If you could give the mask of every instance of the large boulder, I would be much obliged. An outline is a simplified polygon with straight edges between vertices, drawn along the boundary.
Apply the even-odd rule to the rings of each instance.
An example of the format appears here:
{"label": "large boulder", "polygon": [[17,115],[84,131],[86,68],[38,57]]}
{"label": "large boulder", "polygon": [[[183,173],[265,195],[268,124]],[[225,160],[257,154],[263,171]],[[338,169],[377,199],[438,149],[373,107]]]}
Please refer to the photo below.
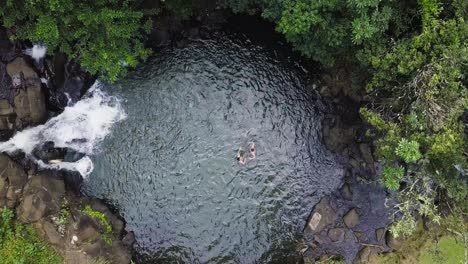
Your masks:
{"label": "large boulder", "polygon": [[7,156],[3,154],[0,154],[0,201],[4,200],[3,201],[11,207],[16,203],[22,192],[24,186],[27,181],[27,176],[24,170],[17,163],[13,161]]}
{"label": "large boulder", "polygon": [[330,205],[328,198],[324,197],[315,207],[308,222],[307,226],[305,231],[314,234],[320,233],[326,227],[331,224],[335,223],[336,219],[337,219],[337,215],[334,209]]}
{"label": "large boulder", "polygon": [[19,57],[6,66],[6,72],[12,81],[11,90],[12,98],[3,98],[0,102],[0,131],[4,131],[24,128],[24,127],[36,125],[42,123],[46,120],[47,116],[45,96],[41,88],[41,82],[37,74],[26,62],[23,58]]}
{"label": "large boulder", "polygon": [[42,218],[57,213],[60,209],[60,201],[65,193],[65,188],[63,180],[56,178],[51,175],[44,173],[31,177],[24,189],[24,197],[17,210],[18,218],[25,223],[31,223],[39,221]]}

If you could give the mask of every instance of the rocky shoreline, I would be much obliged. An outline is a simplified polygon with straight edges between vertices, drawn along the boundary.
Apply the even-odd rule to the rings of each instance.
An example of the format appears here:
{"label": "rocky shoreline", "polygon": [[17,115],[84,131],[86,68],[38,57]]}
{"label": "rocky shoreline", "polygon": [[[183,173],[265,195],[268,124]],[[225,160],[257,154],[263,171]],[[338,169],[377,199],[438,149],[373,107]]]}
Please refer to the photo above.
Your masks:
{"label": "rocky shoreline", "polygon": [[[1,153],[0,158],[0,211],[6,207],[16,212],[16,221],[36,227],[40,236],[51,244],[62,257],[65,263],[91,263],[97,259],[105,259],[113,263],[130,263],[134,238],[132,233],[127,233],[124,229],[125,225],[123,220],[116,216],[105,204],[98,200],[82,196],[76,193],[73,186],[66,186],[63,173],[55,171],[38,171],[36,165],[29,162],[20,154],[10,157]],[[0,69],[0,136],[2,141],[6,140],[16,132],[28,127],[42,124],[52,115],[64,107],[66,103],[57,100],[60,89],[63,97],[66,90],[74,87],[75,95],[73,99],[78,100],[82,92],[79,88],[85,87],[85,81],[69,74],[65,74],[65,69],[60,70],[67,76],[62,86],[57,89],[49,89],[47,84],[65,76],[54,75],[49,79],[46,73],[48,69],[41,70],[34,66],[34,61],[22,54],[20,49],[11,44],[6,37],[6,31],[1,31],[0,52],[1,56]],[[85,76],[85,72],[80,75]]]}

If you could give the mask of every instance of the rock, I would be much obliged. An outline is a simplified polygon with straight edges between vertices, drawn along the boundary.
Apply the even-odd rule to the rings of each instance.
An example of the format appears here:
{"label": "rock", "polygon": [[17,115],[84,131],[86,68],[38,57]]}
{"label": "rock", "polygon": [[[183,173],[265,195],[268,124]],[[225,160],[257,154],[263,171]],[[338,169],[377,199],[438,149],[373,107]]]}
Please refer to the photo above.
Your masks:
{"label": "rock", "polygon": [[42,229],[44,233],[45,239],[52,244],[61,248],[64,248],[64,245],[65,241],[56,228],[53,224],[47,221],[43,221],[41,224]]}
{"label": "rock", "polygon": [[348,144],[353,143],[355,136],[355,129],[350,127],[345,127],[341,121],[337,120],[334,125],[328,125],[325,123],[322,130],[324,143],[329,150],[335,152],[339,151],[339,150],[344,148]]}
{"label": "rock", "polygon": [[303,258],[303,263],[306,264],[314,264],[315,262],[316,261],[312,258],[313,257],[305,256]]}
{"label": "rock", "polygon": [[122,232],[124,228],[124,224],[122,220],[121,220],[115,215],[111,212],[107,206],[100,201],[96,199],[93,199],[90,205],[93,210],[104,213],[108,222],[112,226],[113,232],[114,233],[118,235],[120,235]]}
{"label": "rock", "polygon": [[376,240],[380,242],[383,241],[384,236],[385,234],[385,230],[386,232],[385,228],[381,228],[377,229],[375,233],[376,235]]}
{"label": "rock", "polygon": [[6,69],[9,76],[14,80],[15,78],[19,78],[21,77],[25,79],[32,78],[38,78],[38,76],[36,72],[29,66],[23,58],[19,57],[13,61],[8,64]]}
{"label": "rock", "polygon": [[360,152],[366,164],[366,166],[370,171],[373,177],[376,173],[376,172],[374,164],[374,159],[372,153],[371,147],[368,145],[370,144],[363,143],[359,144],[359,146]]}
{"label": "rock", "polygon": [[94,258],[104,255],[105,251],[105,246],[106,248],[105,242],[101,240],[97,240],[96,242],[92,243],[84,243],[83,246],[83,251],[87,253],[86,254]]}
{"label": "rock", "polygon": [[132,232],[128,232],[123,238],[122,241],[124,245],[130,248],[131,247],[132,247],[136,240],[135,237],[134,233],[131,231]]}
{"label": "rock", "polygon": [[40,88],[41,87],[30,86],[25,89],[20,89],[18,94],[14,97],[15,112],[17,116],[16,124],[18,128],[22,128],[31,125],[36,125],[41,123],[45,121],[47,117],[46,106],[45,101],[45,97]]}
{"label": "rock", "polygon": [[344,199],[348,200],[352,200],[353,196],[351,195],[353,195],[350,189],[349,184],[345,183],[341,189],[341,193]]}
{"label": "rock", "polygon": [[359,216],[355,208],[354,208],[350,210],[343,218],[345,225],[349,228],[354,228],[358,223],[359,225]]}
{"label": "rock", "polygon": [[0,199],[5,198],[6,196],[8,184],[6,179],[0,177]]}
{"label": "rock", "polygon": [[31,177],[24,188],[24,198],[17,210],[18,216],[21,221],[25,223],[30,223],[39,221],[40,219],[49,215],[57,213],[60,209],[60,199],[65,193],[65,187],[63,181],[46,173],[40,173],[42,174],[35,175]]}
{"label": "rock", "polygon": [[375,247],[370,247],[366,246],[359,251],[358,256],[355,262],[353,263],[361,263],[363,264],[368,263],[372,263],[372,259],[376,256],[377,256],[380,251]]}
{"label": "rock", "polygon": [[327,226],[335,222],[337,217],[336,213],[330,205],[328,198],[325,197],[317,204],[312,212],[310,219],[306,228],[306,231],[310,231],[313,234],[319,233]]}
{"label": "rock", "polygon": [[53,199],[59,200],[65,193],[65,186],[63,180],[58,178],[54,177],[48,173],[40,173],[40,174],[32,176],[28,182],[25,188],[25,193],[36,193],[44,189]]}
{"label": "rock", "polygon": [[18,208],[17,212],[19,220],[24,223],[31,223],[35,222],[39,220],[43,217],[47,215],[48,205],[48,200],[50,200],[50,196],[45,192],[41,192],[36,194],[30,194],[25,197]]}
{"label": "rock", "polygon": [[157,29],[153,29],[149,37],[155,47],[160,47],[167,46],[171,41],[171,35],[168,31],[164,30]]}
{"label": "rock", "polygon": [[[20,128],[20,129],[30,125],[36,125],[45,121],[47,117],[45,97],[41,89],[41,83],[35,71],[27,64],[23,58],[19,57],[7,65],[6,70],[13,81],[13,85],[15,93],[13,97],[13,104],[3,99],[0,104],[0,130]],[[13,123],[10,119],[16,114],[16,118]]]}
{"label": "rock", "polygon": [[66,250],[65,252],[64,263],[69,264],[86,264],[95,263],[95,261],[89,256],[84,252],[80,250]]}
{"label": "rock", "polygon": [[386,242],[387,246],[394,250],[399,250],[402,246],[403,240],[401,239],[396,238],[390,233],[392,232],[387,232],[386,237]]}
{"label": "rock", "polygon": [[328,231],[328,236],[331,240],[331,241],[335,242],[343,240],[345,232],[345,229],[343,228],[333,228]]}
{"label": "rock", "polygon": [[14,110],[11,104],[5,99],[1,100],[0,101],[0,131],[2,131],[2,135],[1,136],[2,140],[7,140],[11,135],[12,137],[16,116]]}
{"label": "rock", "polygon": [[76,228],[74,234],[79,238],[77,239],[81,242],[93,242],[97,240],[101,237],[101,234],[99,230],[99,226],[92,217],[85,215],[81,215],[76,226]]}
{"label": "rock", "polygon": [[355,231],[353,233],[357,239],[360,243],[365,243],[367,239],[366,235],[364,234],[366,233]]}
{"label": "rock", "polygon": [[20,196],[24,186],[27,180],[27,176],[23,169],[15,162],[13,161],[7,156],[3,154],[0,154],[0,200],[5,198],[9,200],[9,203],[14,205]]}

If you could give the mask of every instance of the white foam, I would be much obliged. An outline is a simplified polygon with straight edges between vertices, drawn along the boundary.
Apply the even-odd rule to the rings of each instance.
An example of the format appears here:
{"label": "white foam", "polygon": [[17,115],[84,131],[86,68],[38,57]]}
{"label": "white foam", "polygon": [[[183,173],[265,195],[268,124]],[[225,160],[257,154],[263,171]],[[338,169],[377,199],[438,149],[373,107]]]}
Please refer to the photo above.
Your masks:
{"label": "white foam", "polygon": [[67,148],[88,155],[92,155],[96,149],[97,145],[111,132],[112,125],[126,118],[126,115],[118,99],[105,93],[100,88],[101,86],[97,81],[82,99],[72,106],[67,106],[61,114],[51,119],[44,124],[18,132],[8,141],[0,143],[0,151],[10,153],[21,151],[25,153],[27,157],[33,160],[42,168],[59,169],[63,169],[78,172],[85,177],[91,173],[93,169],[93,164],[89,157],[85,157],[75,162],[63,162],[55,164],[47,164],[36,158],[32,154],[34,149],[49,141],[54,142],[55,148]]}
{"label": "white foam", "polygon": [[47,51],[47,47],[43,45],[38,43],[39,44],[34,44],[32,48],[28,49],[25,50],[25,53],[33,58],[38,62],[43,58],[46,56]]}

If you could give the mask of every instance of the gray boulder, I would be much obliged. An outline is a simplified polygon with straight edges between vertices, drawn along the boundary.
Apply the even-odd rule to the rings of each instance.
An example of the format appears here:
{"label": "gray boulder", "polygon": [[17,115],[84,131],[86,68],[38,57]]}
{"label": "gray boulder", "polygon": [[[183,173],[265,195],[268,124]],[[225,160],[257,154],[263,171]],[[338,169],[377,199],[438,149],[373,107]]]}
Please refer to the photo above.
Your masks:
{"label": "gray boulder", "polygon": [[314,234],[320,233],[323,229],[329,225],[334,223],[337,219],[337,215],[334,209],[330,205],[328,198],[324,197],[315,207],[308,222],[307,226],[305,231]]}

